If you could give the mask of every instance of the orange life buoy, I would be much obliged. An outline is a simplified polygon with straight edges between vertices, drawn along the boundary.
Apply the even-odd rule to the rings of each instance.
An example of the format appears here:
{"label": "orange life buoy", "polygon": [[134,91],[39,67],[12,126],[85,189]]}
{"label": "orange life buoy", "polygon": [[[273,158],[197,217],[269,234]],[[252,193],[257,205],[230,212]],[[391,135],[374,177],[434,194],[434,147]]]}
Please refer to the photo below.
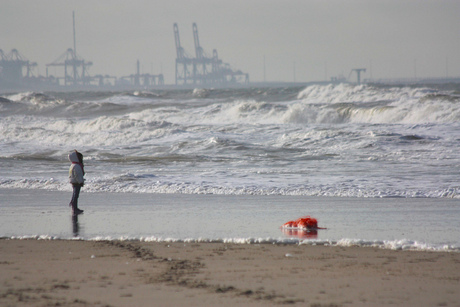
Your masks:
{"label": "orange life buoy", "polygon": [[294,221],[290,221],[282,225],[284,226],[281,227],[288,228],[311,229],[326,229],[318,227],[318,222],[316,218],[312,218],[311,216],[303,216]]}

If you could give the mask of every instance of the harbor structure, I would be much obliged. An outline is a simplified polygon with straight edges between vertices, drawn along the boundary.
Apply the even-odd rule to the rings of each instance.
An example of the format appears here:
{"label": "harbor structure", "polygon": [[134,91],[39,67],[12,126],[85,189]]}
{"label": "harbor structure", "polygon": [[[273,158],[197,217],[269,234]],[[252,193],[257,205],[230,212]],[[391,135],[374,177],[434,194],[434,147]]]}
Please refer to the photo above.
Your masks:
{"label": "harbor structure", "polygon": [[243,84],[249,84],[249,74],[241,71],[232,69],[230,65],[219,59],[217,50],[213,48],[212,56],[208,55],[200,45],[198,30],[196,23],[192,24],[195,52],[195,58],[186,52],[184,48],[181,44],[178,25],[174,23],[173,27],[175,39],[176,52],[175,71],[175,85],[220,85]]}

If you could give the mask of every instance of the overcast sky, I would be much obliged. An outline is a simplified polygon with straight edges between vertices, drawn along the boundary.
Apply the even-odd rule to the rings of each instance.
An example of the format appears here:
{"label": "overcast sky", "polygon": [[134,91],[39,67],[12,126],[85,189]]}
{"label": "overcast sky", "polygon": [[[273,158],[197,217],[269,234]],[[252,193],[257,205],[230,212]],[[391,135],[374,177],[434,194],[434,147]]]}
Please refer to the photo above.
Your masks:
{"label": "overcast sky", "polygon": [[[30,60],[38,63],[39,74],[46,75],[45,64],[51,63],[73,45],[72,11],[75,11],[76,25],[77,53],[86,60],[94,62],[89,71],[91,75],[104,74],[120,77],[135,73],[136,61],[140,60],[142,73],[164,74],[166,83],[174,84],[175,48],[173,24],[178,23],[181,42],[188,53],[194,55],[192,23],[197,23],[201,45],[209,55],[216,48],[220,58],[234,67],[250,74],[251,81],[264,81],[264,57],[266,81],[316,81],[342,74],[347,78],[352,68],[368,68],[363,78],[396,78],[460,76],[460,0],[413,1],[373,0],[360,1],[350,0],[168,0],[73,0],[0,0],[0,48],[7,54],[14,48]],[[49,74],[63,75],[62,70],[50,68]]]}

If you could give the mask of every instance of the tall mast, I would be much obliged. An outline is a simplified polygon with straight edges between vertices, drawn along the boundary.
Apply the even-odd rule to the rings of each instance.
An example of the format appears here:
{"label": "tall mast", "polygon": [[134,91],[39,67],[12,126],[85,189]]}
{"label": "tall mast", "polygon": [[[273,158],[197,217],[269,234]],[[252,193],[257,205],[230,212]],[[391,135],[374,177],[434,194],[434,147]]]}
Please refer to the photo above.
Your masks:
{"label": "tall mast", "polygon": [[76,37],[75,20],[75,13],[73,10],[73,46],[75,56],[76,58]]}
{"label": "tall mast", "polygon": [[[76,62],[77,58],[76,47],[76,43],[75,24],[75,13],[73,10],[73,41],[74,45],[73,54],[73,71],[74,77],[73,81],[75,85],[77,82],[77,64]],[[84,68],[83,66],[83,70],[84,72]]]}

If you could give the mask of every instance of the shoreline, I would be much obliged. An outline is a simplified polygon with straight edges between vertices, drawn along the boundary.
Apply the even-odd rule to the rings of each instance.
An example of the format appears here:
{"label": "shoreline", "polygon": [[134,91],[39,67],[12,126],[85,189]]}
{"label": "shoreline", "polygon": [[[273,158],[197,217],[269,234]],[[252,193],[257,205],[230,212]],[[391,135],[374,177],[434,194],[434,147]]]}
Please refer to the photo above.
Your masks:
{"label": "shoreline", "polygon": [[[117,242],[147,244],[151,243],[156,244],[222,244],[245,245],[293,245],[314,246],[344,248],[372,248],[381,250],[400,251],[423,252],[448,253],[460,253],[460,247],[447,245],[435,247],[429,245],[412,242],[402,243],[395,241],[365,241],[358,239],[342,239],[337,241],[329,240],[319,240],[308,238],[297,237],[282,238],[235,238],[213,239],[207,239],[203,238],[197,239],[192,238],[188,239],[160,238],[154,237],[122,237],[118,238],[106,237],[82,238],[81,237],[67,238],[63,238],[46,235],[27,235],[23,236],[0,236],[0,240],[17,240],[72,241],[99,242]],[[295,230],[298,232],[308,232],[305,230]],[[414,243],[421,245],[414,248]]]}
{"label": "shoreline", "polygon": [[[126,240],[136,240],[146,242],[243,243],[328,245],[374,247],[399,250],[434,250],[444,252],[460,252],[458,215],[460,211],[459,200],[443,199],[389,199],[333,198],[290,196],[156,194],[82,193],[79,206],[86,212],[76,218],[72,216],[68,205],[71,192],[35,190],[10,190],[0,189],[0,238],[31,239],[43,239]],[[280,228],[285,222],[308,214],[318,219],[320,227],[328,228],[312,232]]]}
{"label": "shoreline", "polygon": [[262,306],[284,304],[303,306],[458,306],[460,295],[458,288],[460,280],[460,253],[417,251],[398,251],[374,248],[301,245],[291,244],[256,244],[114,241],[50,240],[22,240],[0,239],[0,303],[5,306],[20,304],[24,306],[50,305],[83,306],[233,306],[237,304],[247,306]]}

